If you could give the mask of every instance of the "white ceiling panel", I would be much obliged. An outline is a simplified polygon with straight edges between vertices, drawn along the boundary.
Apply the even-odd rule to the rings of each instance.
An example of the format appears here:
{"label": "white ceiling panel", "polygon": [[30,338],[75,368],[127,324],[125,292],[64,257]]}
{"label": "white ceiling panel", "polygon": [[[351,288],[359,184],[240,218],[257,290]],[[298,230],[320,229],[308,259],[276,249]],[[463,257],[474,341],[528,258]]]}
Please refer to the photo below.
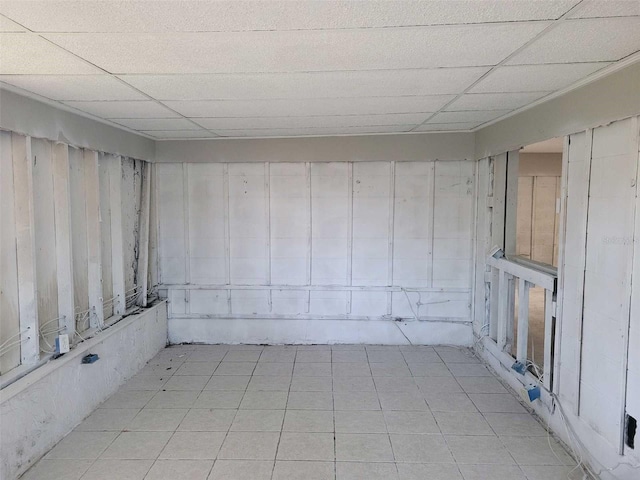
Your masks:
{"label": "white ceiling panel", "polygon": [[631,16],[640,16],[640,2],[637,0],[585,0],[574,13],[569,14],[568,18],[587,18],[608,17]]}
{"label": "white ceiling panel", "polygon": [[282,74],[208,75],[127,75],[119,77],[154,98],[162,100],[188,100],[302,98],[329,98],[418,95],[453,94],[461,92],[489,70],[485,67],[470,67],[472,68],[449,69],[385,71],[331,72]]}
{"label": "white ceiling panel", "polygon": [[147,73],[241,73],[264,72],[331,71],[450,67],[495,65],[535,36],[547,26],[547,22],[516,23],[383,29],[329,30],[273,32],[143,34],[128,33],[124,34],[91,33],[87,34],[47,34],[46,38],[102,68],[114,74]]}
{"label": "white ceiling panel", "polygon": [[493,71],[472,88],[469,93],[491,93],[514,92],[546,92],[561,89],[607,66],[607,63],[583,63],[577,64],[529,65],[500,67]]}
{"label": "white ceiling panel", "polygon": [[377,114],[392,113],[436,112],[455,97],[454,95],[434,95],[430,96],[382,97],[347,98],[297,99],[242,100],[196,101],[168,101],[164,102],[167,106],[185,116],[190,117],[239,117],[333,115]]}
{"label": "white ceiling panel", "polygon": [[481,122],[467,122],[465,123],[430,123],[421,125],[417,127],[412,131],[416,132],[437,131],[457,131],[470,130],[478,126]]}
{"label": "white ceiling panel", "polygon": [[191,1],[137,1],[115,2],[80,0],[72,1],[19,1],[3,0],[0,4],[0,12],[36,31],[49,32],[148,32],[284,30],[329,29],[475,23],[557,19],[579,1],[577,0],[538,0],[533,3],[520,0],[456,0],[402,1],[374,0],[365,1],[272,1],[264,2],[195,0]]}
{"label": "white ceiling panel", "polygon": [[201,128],[186,119],[165,118],[147,119],[126,119],[111,119],[115,122],[135,130],[151,131],[152,130],[197,130]]}
{"label": "white ceiling panel", "polygon": [[262,129],[252,129],[238,130],[232,129],[228,130],[222,129],[213,131],[218,135],[226,137],[257,137],[280,136],[306,136],[329,135],[370,134],[408,132],[416,125],[397,125],[395,126],[385,126],[337,127],[311,128]]}
{"label": "white ceiling panel", "polygon": [[182,139],[205,138],[213,138],[217,136],[217,135],[213,133],[206,130],[158,130],[144,131],[143,129],[142,133],[152,136],[158,139]]}
{"label": "white ceiling panel", "polygon": [[621,17],[564,21],[520,52],[506,63],[510,65],[554,63],[594,62],[605,61],[616,61],[640,50],[640,17]]}
{"label": "white ceiling panel", "polygon": [[99,117],[107,119],[118,118],[162,118],[181,117],[178,114],[154,101],[71,101],[64,103],[70,106]]}
{"label": "white ceiling panel", "polygon": [[22,32],[26,30],[16,23],[9,19],[1,15],[0,16],[0,32]]}
{"label": "white ceiling panel", "polygon": [[442,112],[438,113],[428,120],[428,123],[470,123],[474,122],[479,123],[489,121],[504,115],[510,112],[510,110],[492,110],[490,111],[466,111]]}
{"label": "white ceiling panel", "polygon": [[270,128],[274,129],[285,128],[312,128],[366,126],[400,125],[417,124],[426,120],[431,114],[417,113],[408,114],[364,115],[329,116],[284,117],[209,118],[198,118],[193,120],[205,128],[214,130],[221,129],[262,129]]}
{"label": "white ceiling panel", "polygon": [[0,33],[0,74],[91,74],[102,73],[100,70],[77,58],[73,55],[52,44],[39,36],[26,33]]}
{"label": "white ceiling panel", "polygon": [[147,100],[147,97],[117,79],[107,75],[0,75],[0,81],[4,82],[50,99],[61,101],[91,101],[134,100]]}
{"label": "white ceiling panel", "polygon": [[537,100],[551,92],[533,92],[531,93],[498,93],[476,94],[466,94],[459,97],[450,105],[446,107],[446,111],[490,110],[512,110],[523,106]]}

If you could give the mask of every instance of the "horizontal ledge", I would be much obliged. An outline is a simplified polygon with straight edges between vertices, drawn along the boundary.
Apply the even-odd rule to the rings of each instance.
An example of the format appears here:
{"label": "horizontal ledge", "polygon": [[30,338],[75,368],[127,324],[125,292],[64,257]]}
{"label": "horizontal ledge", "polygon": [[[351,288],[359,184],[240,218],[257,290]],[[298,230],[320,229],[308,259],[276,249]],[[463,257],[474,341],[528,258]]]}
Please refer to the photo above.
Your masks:
{"label": "horizontal ledge", "polygon": [[516,277],[520,278],[536,286],[542,287],[553,292],[556,284],[557,276],[540,270],[528,265],[518,262],[502,258],[495,258],[491,256],[487,258],[486,264],[490,266],[496,268]]}
{"label": "horizontal ledge", "polygon": [[330,285],[236,285],[230,284],[226,285],[218,284],[161,284],[157,286],[159,290],[264,290],[280,290],[303,291],[369,291],[392,292],[414,292],[427,293],[432,292],[455,293],[470,293],[471,289],[458,287],[446,288],[412,287],[388,286],[352,286]]}
{"label": "horizontal ledge", "polygon": [[312,315],[308,314],[292,315],[262,314],[170,314],[168,319],[175,320],[205,319],[220,320],[266,320],[305,321],[321,320],[322,321],[372,321],[406,323],[421,323],[426,322],[439,323],[472,324],[471,320],[467,318],[445,317],[437,317],[433,316],[421,317],[417,320],[413,317],[369,316],[331,315]]}

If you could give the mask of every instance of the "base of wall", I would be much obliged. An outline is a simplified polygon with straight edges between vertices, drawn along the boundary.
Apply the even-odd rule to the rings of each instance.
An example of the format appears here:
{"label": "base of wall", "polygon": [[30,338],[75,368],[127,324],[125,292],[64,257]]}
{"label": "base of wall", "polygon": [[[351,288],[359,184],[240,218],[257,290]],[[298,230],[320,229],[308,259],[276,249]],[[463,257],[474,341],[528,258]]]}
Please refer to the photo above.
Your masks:
{"label": "base of wall", "polygon": [[[167,333],[167,303],[163,301],[139,314],[128,317],[96,336],[80,344],[69,353],[42,366],[0,391],[0,418],[2,419],[0,478],[9,480],[17,478],[66,435],[97,407],[110,396],[129,378],[135,374],[166,345]],[[81,365],[81,358],[89,352],[98,354],[100,358],[96,363]]]}
{"label": "base of wall", "polygon": [[430,321],[412,322],[341,320],[320,320],[232,319],[168,319],[169,343],[248,344],[378,344],[401,345],[410,344],[471,346],[473,341],[472,329],[470,323],[440,322]]}

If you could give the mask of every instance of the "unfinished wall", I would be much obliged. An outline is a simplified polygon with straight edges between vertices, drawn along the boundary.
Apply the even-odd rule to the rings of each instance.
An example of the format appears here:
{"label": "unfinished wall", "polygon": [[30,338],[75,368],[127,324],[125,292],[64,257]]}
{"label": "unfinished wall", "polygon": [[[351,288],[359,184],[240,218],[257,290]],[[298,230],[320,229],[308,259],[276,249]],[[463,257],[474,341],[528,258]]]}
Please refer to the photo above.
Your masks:
{"label": "unfinished wall", "polygon": [[[160,280],[170,299],[170,339],[175,342],[188,341],[261,343],[342,342],[407,343],[404,334],[429,342],[466,344],[469,340],[474,176],[473,163],[461,161],[429,162],[183,163],[157,164],[157,196],[159,216]],[[394,318],[402,318],[406,323],[391,323]]]}

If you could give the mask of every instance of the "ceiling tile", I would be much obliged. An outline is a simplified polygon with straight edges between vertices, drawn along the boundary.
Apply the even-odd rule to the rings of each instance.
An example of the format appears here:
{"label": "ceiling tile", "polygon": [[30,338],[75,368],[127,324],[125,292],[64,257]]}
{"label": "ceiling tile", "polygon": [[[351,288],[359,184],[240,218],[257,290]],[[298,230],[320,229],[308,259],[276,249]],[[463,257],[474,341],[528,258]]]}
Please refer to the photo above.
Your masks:
{"label": "ceiling tile", "polygon": [[476,94],[466,94],[461,96],[445,109],[447,111],[487,110],[512,110],[523,106],[535,101],[551,92],[535,92],[531,93],[498,93]]}
{"label": "ceiling tile", "polygon": [[460,93],[489,70],[485,66],[471,68],[420,70],[302,73],[282,74],[208,75],[127,75],[119,77],[138,89],[159,100],[205,100],[228,99],[319,98],[452,94]]}
{"label": "ceiling tile", "polygon": [[19,1],[3,0],[0,4],[0,12],[36,31],[67,32],[221,31],[276,30],[378,27],[469,23],[556,19],[570,9],[579,0],[539,0],[532,2],[513,0],[482,0],[390,1],[386,0],[352,1],[274,1],[264,2],[228,1],[162,1],[90,2],[86,0],[66,1]]}
{"label": "ceiling tile", "polygon": [[233,129],[229,130],[223,129],[213,131],[220,136],[233,137],[256,137],[279,136],[303,136],[326,135],[365,134],[396,133],[410,131],[416,125],[396,125],[394,126],[374,126],[346,127],[338,128],[334,127],[314,128],[298,128],[276,129],[249,129],[237,130]]}
{"label": "ceiling tile", "polygon": [[102,73],[100,70],[38,36],[27,33],[0,33],[0,74],[91,74]]}
{"label": "ceiling tile", "polygon": [[0,16],[0,32],[23,32],[26,30],[16,23],[9,19],[1,15]]}
{"label": "ceiling tile", "polygon": [[472,88],[469,93],[491,93],[514,92],[544,92],[557,90],[565,87],[609,65],[605,63],[584,63],[580,64],[567,64],[533,65],[499,67],[493,71]]}
{"label": "ceiling tile", "polygon": [[197,130],[201,128],[186,119],[165,118],[149,119],[129,119],[123,118],[121,119],[111,119],[115,122],[135,130],[143,130],[147,131],[156,130]]}
{"label": "ceiling tile", "polygon": [[575,12],[570,14],[568,18],[586,18],[607,17],[630,16],[640,16],[640,2],[637,0],[585,0]]}
{"label": "ceiling tile", "polygon": [[154,101],[99,101],[95,102],[87,101],[72,101],[64,103],[72,107],[97,116],[108,119],[115,118],[162,118],[181,117],[178,114]]}
{"label": "ceiling tile", "polygon": [[627,17],[625,18],[612,18],[573,20],[564,21],[559,24],[509,60],[507,64],[512,65],[529,64],[616,61],[635,52],[640,50],[640,17]]}
{"label": "ceiling tile", "polygon": [[397,69],[495,65],[535,36],[547,26],[547,22],[517,23],[381,29],[329,30],[272,32],[143,34],[128,33],[124,34],[46,34],[50,40],[109,72],[118,74],[139,73],[230,73]]}
{"label": "ceiling tile", "polygon": [[167,106],[188,117],[233,117],[250,116],[254,117],[267,116],[337,115],[427,112],[436,112],[456,96],[452,95],[432,95],[430,96],[379,97],[347,98],[297,99],[245,100],[193,101],[170,101],[164,102]]}
{"label": "ceiling tile", "polygon": [[269,128],[273,129],[286,128],[308,128],[372,126],[417,124],[422,122],[428,118],[431,114],[417,113],[409,114],[363,115],[330,116],[280,117],[223,118],[198,118],[193,120],[205,128],[214,130],[221,129],[250,129]]}
{"label": "ceiling tile", "polygon": [[107,75],[0,75],[0,81],[29,91],[50,99],[61,101],[89,101],[93,100],[100,101],[123,100],[147,100],[147,97],[120,81]]}
{"label": "ceiling tile", "polygon": [[158,130],[144,131],[143,129],[142,133],[152,136],[159,139],[182,139],[205,138],[215,138],[217,135],[206,130]]}
{"label": "ceiling tile", "polygon": [[470,130],[478,126],[481,122],[466,122],[464,123],[436,123],[424,124],[417,127],[413,130],[414,132],[437,131],[447,131]]}
{"label": "ceiling tile", "polygon": [[489,121],[509,113],[512,110],[492,110],[488,111],[466,111],[442,112],[435,115],[427,121],[429,123],[469,123],[476,122],[476,123]]}

